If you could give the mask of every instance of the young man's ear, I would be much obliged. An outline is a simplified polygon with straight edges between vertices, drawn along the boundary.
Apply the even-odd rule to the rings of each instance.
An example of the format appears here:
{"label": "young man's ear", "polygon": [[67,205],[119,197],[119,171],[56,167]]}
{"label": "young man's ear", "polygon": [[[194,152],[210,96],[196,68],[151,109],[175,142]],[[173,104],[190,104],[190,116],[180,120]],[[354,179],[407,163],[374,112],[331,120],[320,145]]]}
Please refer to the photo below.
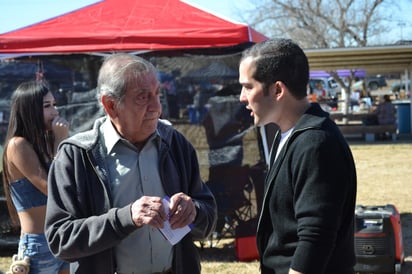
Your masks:
{"label": "young man's ear", "polygon": [[284,92],[284,90],[286,87],[283,82],[279,81],[277,81],[273,84],[272,85],[272,91],[274,95],[275,98],[278,99],[283,96]]}

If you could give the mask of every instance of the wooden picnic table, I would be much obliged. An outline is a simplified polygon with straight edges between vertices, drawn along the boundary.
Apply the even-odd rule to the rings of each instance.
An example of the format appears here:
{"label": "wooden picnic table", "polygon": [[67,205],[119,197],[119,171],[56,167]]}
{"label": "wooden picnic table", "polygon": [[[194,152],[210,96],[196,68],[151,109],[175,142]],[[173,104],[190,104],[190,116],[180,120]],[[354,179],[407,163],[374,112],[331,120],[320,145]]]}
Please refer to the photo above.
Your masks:
{"label": "wooden picnic table", "polygon": [[354,112],[346,114],[344,114],[341,112],[330,112],[330,118],[336,122],[339,123],[339,121],[342,121],[345,117],[349,123],[349,121],[352,123],[362,123],[363,120],[367,118],[376,115],[371,112],[367,112],[364,111],[360,112]]}
{"label": "wooden picnic table", "polygon": [[[346,136],[354,134],[360,134],[364,137],[365,141],[375,141],[375,134],[381,134],[386,133],[390,134],[393,141],[397,140],[397,124],[389,125],[370,125],[364,124],[364,120],[373,116],[377,116],[373,113],[364,111],[362,112],[353,112],[345,115],[341,112],[330,112],[330,118],[335,121],[343,135]],[[346,121],[342,120],[346,117]]]}

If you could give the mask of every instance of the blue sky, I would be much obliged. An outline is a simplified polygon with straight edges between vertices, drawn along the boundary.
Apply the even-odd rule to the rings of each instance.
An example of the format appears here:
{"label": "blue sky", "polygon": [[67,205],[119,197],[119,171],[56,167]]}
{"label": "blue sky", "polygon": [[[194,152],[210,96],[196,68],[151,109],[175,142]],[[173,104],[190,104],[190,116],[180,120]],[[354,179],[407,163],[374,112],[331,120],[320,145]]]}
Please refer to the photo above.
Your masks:
{"label": "blue sky", "polygon": [[98,0],[22,0],[0,0],[0,11],[1,9],[0,18],[0,34],[6,32],[14,30],[40,22],[67,13],[71,11],[100,1]]}
{"label": "blue sky", "polygon": [[[0,23],[0,33],[7,32],[37,23],[69,12],[78,8],[92,4],[100,0],[7,0],[0,0]],[[227,19],[238,22],[242,22],[242,9],[248,9],[253,8],[250,0],[184,0],[184,1],[213,13]],[[409,12],[412,5],[412,0],[400,0],[396,2],[400,5],[399,9],[394,7],[393,13],[396,15],[393,21],[389,23],[392,29],[389,33],[385,33],[385,37],[380,38],[383,40],[389,39],[394,40],[404,39],[405,40],[412,40],[412,19],[408,12]]]}

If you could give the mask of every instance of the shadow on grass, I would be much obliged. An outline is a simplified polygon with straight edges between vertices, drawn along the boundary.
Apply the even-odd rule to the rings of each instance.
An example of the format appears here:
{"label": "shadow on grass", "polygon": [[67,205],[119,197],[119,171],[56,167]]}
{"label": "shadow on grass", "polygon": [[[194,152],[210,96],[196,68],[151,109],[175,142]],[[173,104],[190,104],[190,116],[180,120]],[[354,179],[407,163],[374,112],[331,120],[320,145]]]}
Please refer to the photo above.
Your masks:
{"label": "shadow on grass", "polygon": [[203,247],[199,247],[199,253],[202,261],[206,262],[210,261],[217,262],[215,261],[224,262],[234,262],[238,261],[236,257],[234,244],[234,240],[232,239],[223,239],[219,241],[219,243],[210,248],[210,244]]}

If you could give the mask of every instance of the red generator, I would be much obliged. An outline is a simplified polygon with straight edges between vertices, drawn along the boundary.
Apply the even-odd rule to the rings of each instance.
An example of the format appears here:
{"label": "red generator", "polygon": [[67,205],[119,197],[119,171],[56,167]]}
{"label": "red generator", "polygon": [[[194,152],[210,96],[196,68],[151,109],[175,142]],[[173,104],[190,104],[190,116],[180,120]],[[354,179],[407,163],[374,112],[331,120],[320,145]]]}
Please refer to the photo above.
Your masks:
{"label": "red generator", "polygon": [[404,260],[404,252],[402,240],[402,236],[400,215],[397,209],[394,205],[389,204],[380,206],[367,206],[357,205],[355,212],[356,221],[355,224],[355,251],[357,262],[355,266],[355,271],[359,273],[391,273],[400,274],[402,265]]}

